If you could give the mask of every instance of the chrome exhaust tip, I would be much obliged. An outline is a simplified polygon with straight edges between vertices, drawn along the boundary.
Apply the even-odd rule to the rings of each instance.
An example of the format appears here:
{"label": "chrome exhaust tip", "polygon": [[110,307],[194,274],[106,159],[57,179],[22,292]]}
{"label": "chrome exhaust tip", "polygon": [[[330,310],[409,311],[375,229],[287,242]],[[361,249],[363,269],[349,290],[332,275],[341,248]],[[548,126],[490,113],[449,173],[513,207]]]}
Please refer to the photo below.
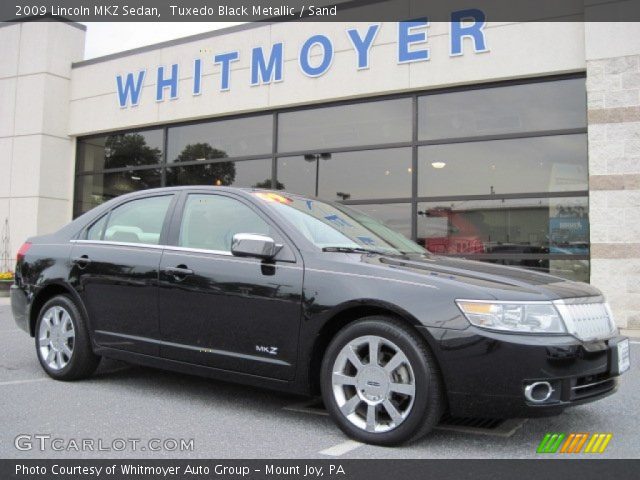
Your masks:
{"label": "chrome exhaust tip", "polygon": [[542,403],[546,401],[550,398],[554,391],[550,383],[546,381],[540,381],[529,384],[525,387],[524,392],[525,398],[529,401],[533,403]]}

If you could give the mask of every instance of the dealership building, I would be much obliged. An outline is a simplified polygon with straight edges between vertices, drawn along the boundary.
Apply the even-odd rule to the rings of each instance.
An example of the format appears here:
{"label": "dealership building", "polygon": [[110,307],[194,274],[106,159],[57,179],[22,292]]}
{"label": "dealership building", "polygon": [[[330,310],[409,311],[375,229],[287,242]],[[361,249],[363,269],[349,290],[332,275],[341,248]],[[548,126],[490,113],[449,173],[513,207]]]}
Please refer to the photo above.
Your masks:
{"label": "dealership building", "polygon": [[104,201],[132,191],[163,186],[204,184],[273,188],[347,203],[384,222],[436,253],[524,267],[594,284],[608,296],[619,326],[640,329],[640,23],[533,22],[484,22],[475,10],[449,22],[279,23],[245,24],[84,61],[85,26],[69,22],[25,22],[0,25],[0,223],[8,265],[26,237],[51,232]]}

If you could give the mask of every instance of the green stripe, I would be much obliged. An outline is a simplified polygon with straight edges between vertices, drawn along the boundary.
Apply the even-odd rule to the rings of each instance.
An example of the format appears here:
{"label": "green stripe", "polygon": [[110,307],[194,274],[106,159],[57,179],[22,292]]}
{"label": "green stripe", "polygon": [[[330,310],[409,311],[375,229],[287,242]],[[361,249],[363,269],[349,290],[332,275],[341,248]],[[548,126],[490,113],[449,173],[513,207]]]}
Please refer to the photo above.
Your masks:
{"label": "green stripe", "polygon": [[540,444],[537,449],[537,453],[556,453],[565,437],[565,433],[547,433],[542,440]]}
{"label": "green stripe", "polygon": [[560,433],[557,439],[557,440],[554,445],[550,448],[549,453],[556,453],[556,452],[562,443],[562,442],[565,438],[565,434],[564,433]]}
{"label": "green stripe", "polygon": [[547,433],[542,440],[539,445],[537,449],[537,453],[545,453],[545,447],[547,442],[551,437],[552,434],[551,433]]}

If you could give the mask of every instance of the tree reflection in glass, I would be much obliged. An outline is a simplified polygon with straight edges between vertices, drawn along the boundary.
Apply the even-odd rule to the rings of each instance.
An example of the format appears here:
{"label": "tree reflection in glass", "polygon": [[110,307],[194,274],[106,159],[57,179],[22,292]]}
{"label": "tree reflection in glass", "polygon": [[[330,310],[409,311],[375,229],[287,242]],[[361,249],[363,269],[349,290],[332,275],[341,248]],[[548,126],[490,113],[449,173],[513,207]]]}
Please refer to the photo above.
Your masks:
{"label": "tree reflection in glass", "polygon": [[[167,185],[205,185],[228,186],[233,185],[236,175],[236,170],[234,162],[223,162],[209,163],[201,165],[193,165],[177,166],[167,169]],[[175,160],[174,163],[182,163],[198,161],[209,161],[222,158],[227,158],[226,152],[215,148],[207,143],[187,144]]]}
{"label": "tree reflection in glass", "polygon": [[148,145],[144,136],[138,133],[133,133],[129,134],[120,134],[108,136],[105,142],[105,168],[116,168],[133,167],[156,164],[160,162],[161,152],[160,148],[153,148]]}

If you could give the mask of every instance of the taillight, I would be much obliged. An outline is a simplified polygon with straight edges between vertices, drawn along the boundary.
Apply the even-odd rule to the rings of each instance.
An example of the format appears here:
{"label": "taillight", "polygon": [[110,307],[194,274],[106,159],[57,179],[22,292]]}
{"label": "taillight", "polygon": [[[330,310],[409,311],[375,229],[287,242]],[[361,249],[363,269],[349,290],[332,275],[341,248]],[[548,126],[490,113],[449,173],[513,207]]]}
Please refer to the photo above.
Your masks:
{"label": "taillight", "polygon": [[23,260],[26,254],[30,248],[32,244],[29,242],[25,242],[20,248],[18,251],[16,256],[17,262],[19,262]]}

